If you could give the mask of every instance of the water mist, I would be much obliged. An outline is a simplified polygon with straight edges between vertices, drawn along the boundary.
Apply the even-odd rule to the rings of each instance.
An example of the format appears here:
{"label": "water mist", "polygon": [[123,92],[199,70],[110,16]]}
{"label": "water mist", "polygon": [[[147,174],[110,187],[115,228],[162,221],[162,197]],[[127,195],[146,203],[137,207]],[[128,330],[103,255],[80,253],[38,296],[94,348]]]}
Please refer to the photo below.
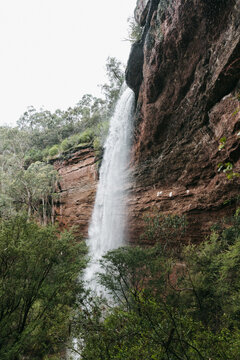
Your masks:
{"label": "water mist", "polygon": [[85,272],[84,278],[87,283],[86,285],[99,292],[100,288],[95,279],[95,274],[100,271],[99,259],[108,251],[119,247],[123,245],[125,240],[126,234],[127,211],[126,207],[129,169],[129,157],[132,133],[132,118],[134,106],[134,93],[128,87],[123,92],[118,102],[113,116],[110,121],[109,133],[104,146],[104,155],[100,171],[100,175],[92,218],[89,229],[89,237],[87,243],[91,260]]}
{"label": "water mist", "polygon": [[[99,180],[92,217],[89,228],[89,236],[87,242],[89,253],[90,261],[85,271],[83,278],[85,282],[85,286],[95,291],[99,295],[104,292],[100,285],[96,281],[96,273],[101,272],[99,261],[106,252],[124,245],[126,239],[127,205],[127,199],[129,180],[129,162],[132,132],[132,122],[134,107],[134,92],[124,85],[125,89],[124,88],[116,106],[114,114],[110,121],[109,133],[104,146],[104,152],[102,164],[100,170]],[[70,353],[70,359],[78,360],[82,357],[74,351]],[[79,340],[73,338],[73,348],[77,350]]]}

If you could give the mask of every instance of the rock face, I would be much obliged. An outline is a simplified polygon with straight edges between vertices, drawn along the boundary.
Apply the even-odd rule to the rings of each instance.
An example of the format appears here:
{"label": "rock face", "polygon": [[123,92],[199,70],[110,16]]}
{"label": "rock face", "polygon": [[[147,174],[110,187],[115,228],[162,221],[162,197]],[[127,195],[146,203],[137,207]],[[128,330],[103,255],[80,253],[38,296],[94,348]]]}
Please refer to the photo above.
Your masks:
{"label": "rock face", "polygon": [[145,40],[150,28],[152,16],[157,9],[159,0],[151,0],[147,2],[141,0],[136,4],[138,4],[135,10],[135,15],[136,21],[140,24],[144,24],[144,28],[142,34],[141,40],[138,41],[132,45],[131,50],[126,69],[125,77],[127,85],[134,91],[137,98],[138,96],[140,87],[143,80],[143,75],[144,53],[144,46]]}
{"label": "rock face", "polygon": [[143,80],[143,74],[142,70],[144,61],[143,44],[142,41],[136,43],[132,45],[131,50],[130,56],[128,62],[125,75],[126,81],[126,82],[130,88],[134,91],[134,92],[138,97],[139,89]]}
{"label": "rock face", "polygon": [[[133,176],[129,201],[129,229],[130,241],[138,243],[144,226],[144,216],[149,215],[153,217],[154,213],[186,215],[189,224],[185,236],[181,241],[201,241],[209,232],[210,226],[222,217],[233,214],[239,201],[239,177],[234,174],[240,172],[240,0],[139,0],[135,15],[141,25],[145,25],[141,41],[134,45],[129,58],[126,76],[129,85],[136,93],[135,135],[131,161]],[[91,217],[97,182],[96,159],[92,148],[83,149],[66,159],[54,163],[61,177],[59,188],[60,198],[56,211],[57,219],[62,227],[78,225],[80,233],[86,236],[89,221]]]}
{"label": "rock face", "polygon": [[68,159],[64,159],[55,161],[54,165],[60,176],[58,187],[59,198],[55,208],[56,220],[59,224],[60,228],[70,228],[75,225],[76,229],[75,232],[84,237],[87,237],[88,226],[91,216],[93,208],[98,178],[95,154],[93,148],[85,148],[87,149],[82,149],[75,153],[69,155]]}
{"label": "rock face", "polygon": [[149,8],[150,1],[148,0],[138,0],[137,3],[137,5],[134,12],[134,17],[136,21],[140,26],[144,26],[146,22],[146,19]]}
{"label": "rock face", "polygon": [[[130,209],[130,239],[137,242],[144,226],[143,216],[155,211],[167,214],[186,214],[189,224],[185,240],[200,241],[209,231],[209,227],[221,217],[233,213],[239,193],[239,178],[232,173],[240,172],[240,84],[240,0],[214,0],[210,1],[204,0],[161,0],[150,18],[150,25],[143,42],[143,51],[144,57],[141,83],[136,91],[137,99],[135,125],[135,136],[132,159],[134,181],[129,201]],[[224,143],[220,152],[219,142]],[[128,63],[135,63],[131,58],[132,52]],[[129,71],[128,79],[134,78]],[[226,173],[233,179],[227,179]]]}

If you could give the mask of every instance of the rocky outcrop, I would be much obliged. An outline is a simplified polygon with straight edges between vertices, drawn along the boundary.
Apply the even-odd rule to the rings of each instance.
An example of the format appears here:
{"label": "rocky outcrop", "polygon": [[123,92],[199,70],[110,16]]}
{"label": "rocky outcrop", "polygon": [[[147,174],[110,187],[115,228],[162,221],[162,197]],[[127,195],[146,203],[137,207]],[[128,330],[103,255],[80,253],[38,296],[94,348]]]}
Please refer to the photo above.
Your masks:
{"label": "rocky outcrop", "polygon": [[127,66],[125,76],[126,82],[129,87],[133,90],[136,95],[138,97],[139,89],[143,80],[143,72],[142,72],[144,60],[143,45],[144,44],[140,41],[132,45],[130,55]]}
{"label": "rocky outcrop", "polygon": [[53,163],[59,174],[58,191],[58,198],[55,209],[56,216],[56,220],[61,228],[68,228],[75,227],[75,233],[80,235],[79,237],[87,237],[88,226],[91,216],[93,208],[98,178],[96,159],[94,150],[91,148],[86,148],[78,151],[73,154],[69,154],[68,158],[57,160]]}
{"label": "rocky outcrop", "polygon": [[[189,224],[185,240],[200,241],[209,231],[209,226],[221,217],[234,213],[239,193],[239,177],[232,174],[240,171],[240,104],[239,100],[240,58],[240,0],[219,1],[193,0],[188,1],[180,0],[165,1],[160,0],[157,8],[152,14],[143,45],[143,66],[138,70],[142,75],[142,82],[134,90],[138,97],[136,109],[135,126],[135,135],[132,161],[134,180],[130,200],[130,239],[137,242],[143,227],[143,216],[154,212],[186,214]],[[135,75],[129,67],[128,79],[134,79]],[[227,140],[220,151],[219,143],[223,137]],[[129,63],[134,64],[134,54],[131,52]],[[226,173],[233,178],[227,179]],[[228,163],[231,169],[227,169]]]}
{"label": "rocky outcrop", "polygon": [[137,23],[138,24],[142,27],[145,25],[150,3],[150,0],[138,0],[137,3],[134,13],[134,17]]}
{"label": "rocky outcrop", "polygon": [[141,40],[138,41],[132,45],[131,50],[126,69],[125,76],[126,82],[129,87],[133,90],[137,98],[138,96],[140,87],[143,80],[143,75],[144,53],[144,45],[147,33],[148,33],[150,26],[153,13],[157,10],[157,5],[158,7],[159,0],[151,0],[147,2],[141,0],[136,4],[138,4],[135,11],[135,15],[136,21],[140,24],[144,24],[144,28],[142,32]]}

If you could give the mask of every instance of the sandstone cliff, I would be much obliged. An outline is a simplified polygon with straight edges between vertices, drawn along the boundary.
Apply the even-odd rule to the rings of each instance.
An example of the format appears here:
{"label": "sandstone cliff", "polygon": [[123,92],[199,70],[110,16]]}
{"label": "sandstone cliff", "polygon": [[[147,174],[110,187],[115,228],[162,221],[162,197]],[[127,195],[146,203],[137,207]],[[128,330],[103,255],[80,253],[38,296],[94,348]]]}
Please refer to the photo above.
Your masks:
{"label": "sandstone cliff", "polygon": [[[222,216],[233,213],[239,194],[239,178],[235,175],[230,181],[226,176],[226,164],[230,163],[233,169],[229,171],[231,178],[232,172],[240,172],[240,95],[240,0],[226,1],[214,0],[210,1],[202,0],[152,0],[148,2],[139,0],[136,20],[145,25],[142,38],[138,43],[133,45],[128,64],[126,75],[128,85],[135,91],[137,98],[135,124],[135,135],[132,159],[134,180],[130,202],[130,240],[137,240],[143,225],[143,215],[155,211],[166,213],[186,214],[189,222],[188,232],[185,238],[199,241],[208,233],[210,225]],[[220,152],[219,142],[224,142],[223,136],[227,139]],[[148,7],[147,13],[144,6]]]}
{"label": "sandstone cliff", "polygon": [[93,208],[98,178],[96,159],[94,151],[92,148],[86,148],[78,151],[73,154],[69,154],[67,159],[61,159],[54,162],[54,166],[58,171],[60,177],[58,184],[58,200],[55,208],[56,220],[59,224],[60,228],[71,228],[73,225],[76,229],[75,232],[82,236],[87,237],[88,226],[91,216]]}

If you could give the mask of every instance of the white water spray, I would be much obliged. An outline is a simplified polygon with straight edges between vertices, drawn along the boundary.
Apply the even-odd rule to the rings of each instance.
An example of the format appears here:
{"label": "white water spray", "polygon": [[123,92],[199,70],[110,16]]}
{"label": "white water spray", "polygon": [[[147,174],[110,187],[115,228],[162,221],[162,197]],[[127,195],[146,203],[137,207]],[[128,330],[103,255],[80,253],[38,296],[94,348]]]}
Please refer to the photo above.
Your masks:
{"label": "white water spray", "polygon": [[118,102],[113,116],[110,121],[110,127],[108,136],[104,146],[104,154],[100,172],[100,176],[91,223],[89,229],[89,238],[87,243],[91,260],[85,272],[84,280],[87,282],[87,286],[99,293],[100,288],[95,279],[95,274],[100,271],[99,259],[108,251],[119,247],[123,245],[126,237],[126,215],[127,211],[126,206],[129,168],[128,170],[131,138],[132,134],[132,120],[134,105],[134,93],[128,87],[122,94]]}
{"label": "white water spray", "polygon": [[[118,102],[113,116],[110,121],[109,133],[104,146],[104,155],[100,171],[100,175],[92,217],[89,229],[89,236],[87,243],[89,250],[90,262],[87,267],[84,274],[84,279],[87,287],[96,291],[98,295],[103,291],[96,280],[96,273],[101,271],[99,261],[106,252],[124,245],[126,235],[127,208],[126,208],[128,188],[129,162],[130,149],[132,133],[132,121],[134,106],[134,93],[128,87],[122,94]],[[82,359],[75,351],[70,351],[67,359],[76,360]],[[78,340],[73,338],[73,349],[78,350]]]}

